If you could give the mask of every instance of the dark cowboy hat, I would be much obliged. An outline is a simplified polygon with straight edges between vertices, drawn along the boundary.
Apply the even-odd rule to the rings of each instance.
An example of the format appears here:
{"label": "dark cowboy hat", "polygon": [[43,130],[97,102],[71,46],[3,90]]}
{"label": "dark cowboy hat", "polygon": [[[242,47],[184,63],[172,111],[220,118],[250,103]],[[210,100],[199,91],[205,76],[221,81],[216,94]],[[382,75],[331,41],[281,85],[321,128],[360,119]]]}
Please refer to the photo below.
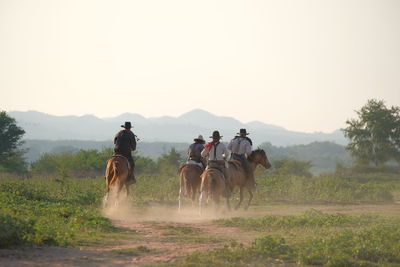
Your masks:
{"label": "dark cowboy hat", "polygon": [[124,128],[126,129],[128,129],[132,128],[131,123],[132,122],[125,122],[125,124],[120,126]]}
{"label": "dark cowboy hat", "polygon": [[220,135],[219,131],[215,131],[211,134],[213,135],[209,137],[215,139],[220,139],[223,137],[221,136]]}
{"label": "dark cowboy hat", "polygon": [[245,130],[244,128],[240,129],[240,132],[236,134],[242,134],[249,135],[249,133],[247,133],[246,129]]}
{"label": "dark cowboy hat", "polygon": [[204,144],[205,142],[205,141],[202,135],[199,135],[198,137],[194,139],[194,141],[198,141]]}

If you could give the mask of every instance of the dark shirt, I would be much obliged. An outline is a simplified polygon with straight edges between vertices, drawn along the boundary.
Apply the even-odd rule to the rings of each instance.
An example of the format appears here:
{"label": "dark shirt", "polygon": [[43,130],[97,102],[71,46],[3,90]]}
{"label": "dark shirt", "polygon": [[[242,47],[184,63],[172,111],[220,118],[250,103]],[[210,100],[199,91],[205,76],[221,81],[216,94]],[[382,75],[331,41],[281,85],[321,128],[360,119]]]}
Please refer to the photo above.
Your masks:
{"label": "dark shirt", "polygon": [[132,131],[125,129],[120,131],[116,134],[116,135],[114,139],[114,146],[115,144],[114,150],[115,152],[120,153],[124,155],[131,154],[131,151],[134,151],[136,148],[136,141],[135,136]]}
{"label": "dark shirt", "polygon": [[194,143],[192,144],[191,144],[188,150],[188,154],[189,158],[193,159],[194,160],[200,161],[201,159],[201,152],[203,149],[204,145],[199,143]]}

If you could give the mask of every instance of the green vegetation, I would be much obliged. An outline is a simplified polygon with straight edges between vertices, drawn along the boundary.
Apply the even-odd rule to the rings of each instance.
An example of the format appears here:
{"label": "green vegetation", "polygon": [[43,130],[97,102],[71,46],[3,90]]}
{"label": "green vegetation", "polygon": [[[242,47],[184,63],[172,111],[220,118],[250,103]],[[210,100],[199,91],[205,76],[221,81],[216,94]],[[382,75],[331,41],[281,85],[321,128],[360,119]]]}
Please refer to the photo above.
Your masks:
{"label": "green vegetation", "polygon": [[[96,177],[104,174],[107,160],[113,155],[114,151],[110,148],[106,148],[100,151],[94,149],[90,150],[81,150],[77,152],[66,152],[55,154],[51,154],[45,153],[36,161],[31,166],[31,171],[33,175],[55,175],[63,177]],[[162,155],[156,160],[141,156],[135,155],[136,173],[139,174],[150,174],[161,173],[169,175],[175,175],[178,167],[182,163],[183,159],[180,153],[178,153],[175,149],[171,149],[169,152]]]}
{"label": "green vegetation", "polygon": [[109,157],[111,157],[113,153],[113,149],[105,149],[100,152],[96,150],[81,150],[76,153],[68,153],[66,152],[58,154],[43,154],[37,161],[32,164],[31,168],[34,175],[52,175],[56,174],[63,177],[80,177],[95,176],[105,172],[105,164]]}
{"label": "green vegetation", "polygon": [[242,227],[256,231],[262,232],[264,236],[256,239],[249,247],[233,242],[230,246],[204,253],[194,253],[186,257],[183,261],[174,264],[174,266],[267,266],[276,264],[344,266],[371,266],[394,265],[400,264],[400,217],[382,217],[375,215],[363,214],[359,215],[327,214],[312,210],[300,215],[280,216],[266,216],[258,219],[250,218],[237,218],[217,221],[217,223],[228,226]]}
{"label": "green vegetation", "polygon": [[312,165],[309,171],[314,174],[334,172],[337,163],[345,162],[349,164],[354,161],[348,152],[346,151],[344,146],[336,144],[332,142],[315,142],[305,145],[294,145],[283,147],[275,146],[267,142],[260,145],[260,147],[266,151],[268,156],[272,161],[274,169],[276,166],[276,162],[282,160],[288,159],[301,162],[311,162]]}
{"label": "green vegetation", "polygon": [[311,177],[312,175],[310,171],[312,165],[311,161],[301,161],[288,158],[285,158],[280,160],[276,160],[273,164],[273,165],[275,169],[275,173],[282,176],[287,175],[294,175],[307,177]]}
{"label": "green vegetation", "polygon": [[4,172],[25,173],[27,170],[27,165],[23,157],[24,151],[19,148],[23,143],[21,140],[25,132],[23,129],[16,125],[16,122],[14,118],[9,117],[5,111],[0,111],[0,172]]}
{"label": "green vegetation", "polygon": [[387,108],[382,100],[378,101],[379,100],[371,99],[358,112],[357,110],[358,119],[347,120],[348,127],[344,130],[345,136],[351,140],[347,147],[347,148],[356,159],[358,164],[367,166],[371,163],[373,163],[375,167],[380,167],[390,160],[396,160],[400,165],[400,107],[395,107]]}
{"label": "green vegetation", "polygon": [[[273,201],[282,201],[296,203],[354,203],[383,202],[391,202],[393,198],[393,192],[399,189],[400,182],[400,175],[392,176],[394,180],[388,183],[379,179],[364,180],[359,176],[347,176],[325,175],[314,177],[265,175],[256,176],[257,188],[255,193],[254,204],[261,204]],[[360,178],[357,181],[356,177]]]}
{"label": "green vegetation", "polygon": [[101,239],[107,233],[118,232],[119,230],[114,228],[109,220],[101,216],[98,206],[104,194],[102,181],[91,179],[51,179],[36,178],[32,179],[18,180],[0,179],[0,186],[0,226],[0,248],[29,243],[64,246],[78,246]]}
{"label": "green vegetation", "polygon": [[301,215],[297,215],[265,216],[261,218],[247,218],[237,217],[229,219],[216,220],[218,224],[226,226],[241,227],[253,230],[266,232],[275,229],[287,229],[297,227],[309,227],[313,228],[324,227],[354,227],[367,226],[378,223],[393,223],[400,224],[400,218],[395,219],[391,218],[387,218],[372,214],[349,215],[337,213],[338,214],[328,214],[320,212],[316,210],[310,210]]}

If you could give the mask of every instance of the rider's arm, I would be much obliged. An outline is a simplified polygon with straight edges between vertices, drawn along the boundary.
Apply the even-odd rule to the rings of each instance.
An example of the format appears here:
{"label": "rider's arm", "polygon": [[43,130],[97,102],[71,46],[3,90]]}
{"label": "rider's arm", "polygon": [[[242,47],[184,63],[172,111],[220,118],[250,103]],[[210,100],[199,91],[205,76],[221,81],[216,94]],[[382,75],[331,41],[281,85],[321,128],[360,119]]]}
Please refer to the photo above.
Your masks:
{"label": "rider's arm", "polygon": [[130,141],[131,145],[131,150],[134,151],[136,150],[136,147],[137,145],[135,136],[132,132],[131,134],[130,139],[131,143]]}
{"label": "rider's arm", "polygon": [[250,143],[251,142],[247,142],[245,146],[245,153],[248,157],[250,155],[252,151],[252,147]]}
{"label": "rider's arm", "polygon": [[201,156],[204,158],[206,158],[209,154],[210,149],[208,148],[204,148],[201,152]]}

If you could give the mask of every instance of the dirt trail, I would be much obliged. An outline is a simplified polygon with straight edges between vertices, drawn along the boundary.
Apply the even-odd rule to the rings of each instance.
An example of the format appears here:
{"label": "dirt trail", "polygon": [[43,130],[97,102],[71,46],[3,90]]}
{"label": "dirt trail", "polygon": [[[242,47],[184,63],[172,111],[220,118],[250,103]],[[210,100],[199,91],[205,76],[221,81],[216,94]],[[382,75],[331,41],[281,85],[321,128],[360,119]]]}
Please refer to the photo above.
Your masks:
{"label": "dirt trail", "polygon": [[134,233],[134,237],[118,240],[117,245],[104,245],[74,249],[54,247],[32,247],[20,249],[0,249],[0,266],[110,266],[141,266],[151,264],[167,263],[196,251],[204,251],[222,247],[234,240],[240,243],[249,244],[257,237],[256,233],[248,232],[235,228],[217,226],[212,220],[218,218],[235,217],[239,216],[254,217],[267,215],[298,214],[312,208],[318,210],[329,213],[356,213],[367,212],[385,215],[400,215],[400,204],[391,204],[389,205],[274,205],[262,207],[254,207],[249,211],[234,212],[227,214],[206,214],[200,218],[195,212],[187,211],[178,214],[176,209],[169,209],[164,207],[152,208],[146,211],[140,211],[127,207],[121,207],[117,210],[107,210],[104,214],[113,220],[114,225],[128,229]]}

